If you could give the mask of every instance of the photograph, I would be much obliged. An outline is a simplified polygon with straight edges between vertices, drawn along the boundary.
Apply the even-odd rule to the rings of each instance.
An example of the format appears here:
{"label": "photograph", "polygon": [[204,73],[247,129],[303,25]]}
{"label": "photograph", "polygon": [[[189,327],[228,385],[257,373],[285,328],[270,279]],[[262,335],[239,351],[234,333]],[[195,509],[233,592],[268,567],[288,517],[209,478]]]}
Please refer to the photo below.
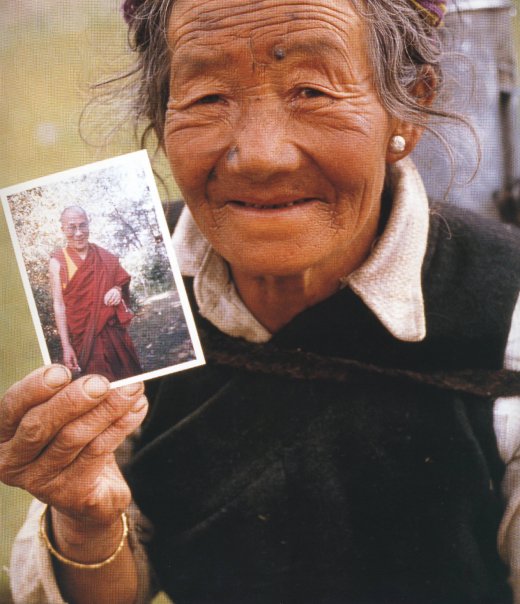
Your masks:
{"label": "photograph", "polygon": [[199,340],[171,243],[168,229],[146,150],[139,151],[48,176],[1,190],[0,194],[28,301],[45,363],[63,363],[75,377],[97,373],[107,378],[113,387],[153,378],[196,366],[204,362]]}

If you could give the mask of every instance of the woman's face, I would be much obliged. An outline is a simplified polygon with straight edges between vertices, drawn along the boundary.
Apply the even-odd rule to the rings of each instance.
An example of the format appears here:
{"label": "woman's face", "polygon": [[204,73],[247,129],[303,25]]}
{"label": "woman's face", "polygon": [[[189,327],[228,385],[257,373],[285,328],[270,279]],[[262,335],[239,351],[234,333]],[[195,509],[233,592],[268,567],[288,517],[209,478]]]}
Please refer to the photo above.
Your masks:
{"label": "woman's face", "polygon": [[377,97],[367,52],[367,30],[363,21],[346,0],[204,0],[176,0],[171,18],[169,36],[172,52],[170,98],[166,117],[165,146],[174,176],[199,227],[216,250],[235,268],[252,274],[291,275],[329,263],[348,266],[353,255],[365,256],[376,233],[386,162],[398,160],[406,154],[392,155],[387,152],[391,136],[399,133],[399,125],[388,116]]}

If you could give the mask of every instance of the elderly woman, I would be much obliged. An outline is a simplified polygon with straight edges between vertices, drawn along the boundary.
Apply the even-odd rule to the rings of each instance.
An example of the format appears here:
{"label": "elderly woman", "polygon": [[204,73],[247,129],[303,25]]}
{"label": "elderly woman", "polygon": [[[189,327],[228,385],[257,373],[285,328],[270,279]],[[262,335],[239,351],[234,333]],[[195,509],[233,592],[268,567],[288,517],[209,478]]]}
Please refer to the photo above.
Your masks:
{"label": "elderly woman", "polygon": [[520,369],[520,310],[515,310],[520,284],[520,243],[507,232],[442,207],[429,211],[421,181],[407,158],[431,116],[443,114],[431,106],[440,80],[436,31],[443,7],[431,1],[401,0],[149,0],[125,3],[142,76],[137,105],[157,133],[187,205],[173,238],[208,355],[208,365],[155,383],[152,408],[121,476],[113,451],[144,420],[147,404],[141,384],[112,391],[100,376],[87,376],[71,383],[67,369],[56,365],[36,371],[7,391],[0,410],[0,478],[38,497],[15,545],[11,573],[16,602],[132,603],[149,601],[156,585],[178,604],[322,603],[335,604],[505,604],[520,600],[518,537],[520,414],[514,386],[499,385],[511,375],[500,368]]}

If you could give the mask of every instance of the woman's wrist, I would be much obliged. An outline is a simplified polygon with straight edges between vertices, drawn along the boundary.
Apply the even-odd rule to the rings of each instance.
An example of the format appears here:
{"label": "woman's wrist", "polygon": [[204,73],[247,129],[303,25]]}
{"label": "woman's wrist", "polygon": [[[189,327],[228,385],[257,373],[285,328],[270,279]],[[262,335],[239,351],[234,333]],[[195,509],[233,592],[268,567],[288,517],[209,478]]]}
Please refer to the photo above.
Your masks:
{"label": "woman's wrist", "polygon": [[107,559],[115,552],[124,537],[123,532],[123,526],[120,515],[116,516],[113,521],[102,524],[85,519],[75,519],[50,508],[48,516],[47,534],[55,549],[64,557],[85,564],[93,564]]}

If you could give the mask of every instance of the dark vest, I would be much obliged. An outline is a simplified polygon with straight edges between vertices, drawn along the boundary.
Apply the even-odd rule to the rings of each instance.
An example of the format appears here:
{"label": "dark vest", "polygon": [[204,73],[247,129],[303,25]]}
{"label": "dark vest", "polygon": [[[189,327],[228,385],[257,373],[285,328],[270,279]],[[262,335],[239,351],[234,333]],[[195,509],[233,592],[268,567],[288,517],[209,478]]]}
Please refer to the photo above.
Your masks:
{"label": "dark vest", "polygon": [[[499,489],[504,469],[498,453],[493,427],[492,400],[378,376],[352,384],[269,375],[210,364],[151,384],[157,391],[150,415],[126,473],[136,502],[156,527],[148,552],[163,589],[179,604],[503,604],[512,602],[505,569],[496,552],[497,530],[503,510]],[[402,343],[391,336],[357,296],[347,288],[298,316],[265,346],[286,350],[304,350],[328,356],[352,358],[382,366],[417,370],[500,369],[520,284],[520,241],[515,233],[446,208],[432,212],[428,251],[423,270],[428,336],[420,343]],[[214,328],[198,315],[197,322],[209,335]]]}

